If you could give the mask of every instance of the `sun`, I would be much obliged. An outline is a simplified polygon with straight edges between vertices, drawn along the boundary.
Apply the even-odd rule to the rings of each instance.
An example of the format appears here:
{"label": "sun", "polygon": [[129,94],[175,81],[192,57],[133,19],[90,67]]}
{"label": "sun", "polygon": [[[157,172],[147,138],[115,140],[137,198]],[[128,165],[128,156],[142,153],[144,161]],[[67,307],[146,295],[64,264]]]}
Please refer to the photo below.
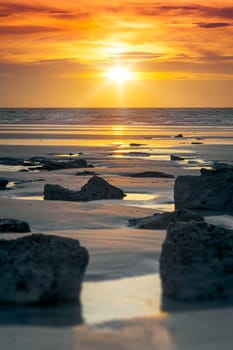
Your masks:
{"label": "sun", "polygon": [[116,67],[112,67],[106,74],[106,75],[109,79],[114,81],[117,82],[124,82],[124,81],[133,79],[133,74],[128,68],[120,66],[114,66]]}

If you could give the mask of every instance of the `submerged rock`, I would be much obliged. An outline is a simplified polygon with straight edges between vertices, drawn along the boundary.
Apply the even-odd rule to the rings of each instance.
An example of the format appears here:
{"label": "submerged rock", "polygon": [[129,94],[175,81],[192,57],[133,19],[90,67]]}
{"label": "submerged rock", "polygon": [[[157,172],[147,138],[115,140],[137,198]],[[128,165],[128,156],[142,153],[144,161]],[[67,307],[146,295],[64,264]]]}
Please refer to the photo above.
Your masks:
{"label": "submerged rock", "polygon": [[184,158],[183,157],[171,154],[170,156],[170,160],[175,161],[184,160]]}
{"label": "submerged rock", "polygon": [[146,177],[165,178],[174,178],[174,175],[169,174],[157,171],[146,171],[144,172],[128,174],[128,176],[133,177],[137,177],[141,178]]}
{"label": "submerged rock", "polygon": [[29,226],[28,223],[23,221],[10,218],[2,218],[4,219],[0,219],[0,232],[9,232],[24,233],[29,232],[31,231]]}
{"label": "submerged rock", "polygon": [[49,235],[37,234],[32,235],[14,240],[0,240],[0,303],[25,304],[42,304],[46,305],[64,303],[79,302],[79,297],[83,275],[88,262],[88,253],[86,249],[80,246],[79,241],[73,239]]}
{"label": "submerged rock", "polygon": [[84,170],[86,171],[78,172],[74,175],[79,176],[86,176],[93,175],[91,176],[96,175],[98,175],[94,172],[96,171],[90,171]]}
{"label": "submerged rock", "polygon": [[213,170],[201,169],[201,176],[178,176],[175,181],[174,194],[175,208],[177,209],[181,208],[200,209],[232,211],[233,209],[233,167],[221,167]]}
{"label": "submerged rock", "polygon": [[5,179],[0,179],[0,190],[1,190],[5,189],[9,181]]}
{"label": "submerged rock", "polygon": [[152,216],[148,216],[143,218],[130,219],[129,222],[129,226],[133,226],[140,229],[167,229],[168,226],[170,222],[187,221],[192,220],[199,221],[203,221],[204,219],[203,217],[189,210],[188,210],[183,209],[172,212],[167,212],[160,214],[157,213]]}
{"label": "submerged rock", "polygon": [[168,226],[167,235],[162,247],[160,262],[160,271],[162,282],[163,295],[172,298],[187,301],[222,299],[224,298],[233,299],[233,231],[208,224],[204,222],[188,221],[190,222],[178,222],[172,223]]}
{"label": "submerged rock", "polygon": [[124,192],[120,189],[110,184],[105,180],[98,176],[93,176],[81,189],[80,191],[75,191],[64,188],[58,185],[53,185],[47,184],[44,188],[44,199],[49,200],[54,200],[75,201],[83,201],[83,202],[87,201],[105,199],[121,199],[125,196]]}
{"label": "submerged rock", "polygon": [[1,157],[0,160],[0,164],[4,165],[15,166],[22,165],[24,161],[23,159],[10,157]]}

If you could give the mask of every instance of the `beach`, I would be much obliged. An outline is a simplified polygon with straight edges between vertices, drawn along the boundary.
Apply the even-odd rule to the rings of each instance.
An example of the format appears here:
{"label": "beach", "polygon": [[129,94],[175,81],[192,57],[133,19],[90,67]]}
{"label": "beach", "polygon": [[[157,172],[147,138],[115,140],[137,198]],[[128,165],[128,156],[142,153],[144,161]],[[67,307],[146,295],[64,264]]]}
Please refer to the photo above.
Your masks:
{"label": "beach", "polygon": [[[0,307],[0,333],[3,350],[20,348],[29,349],[85,349],[162,349],[166,350],[219,349],[230,350],[233,346],[233,340],[230,326],[233,315],[232,305],[214,304],[176,307],[167,310],[163,309],[159,271],[159,258],[162,244],[166,235],[166,230],[148,230],[129,227],[127,220],[174,210],[174,200],[173,193],[175,177],[179,175],[199,175],[201,167],[210,168],[214,162],[226,162],[233,165],[233,126],[181,125],[130,125],[126,123],[119,125],[61,125],[17,124],[1,124],[0,139],[0,158],[10,157],[27,161],[33,157],[43,157],[51,159],[84,159],[93,167],[64,169],[49,171],[30,168],[30,166],[0,164],[0,177],[9,180],[8,187],[0,192],[1,217],[27,221],[31,228],[32,233],[42,233],[78,239],[89,251],[90,259],[83,282],[81,298],[81,324],[75,314],[76,308],[60,307],[49,309]],[[44,184],[57,184],[73,190],[79,190],[93,175],[75,175],[82,171],[93,171],[113,185],[123,190],[126,195],[123,199],[98,200],[87,202],[55,201],[43,200]],[[205,217],[206,222],[233,229],[232,212],[219,215],[207,213]],[[174,178],[162,177],[135,177],[131,175],[146,171],[157,171],[175,176]],[[28,234],[2,233],[1,238],[10,239]],[[171,160],[171,154],[183,158],[179,160]]]}

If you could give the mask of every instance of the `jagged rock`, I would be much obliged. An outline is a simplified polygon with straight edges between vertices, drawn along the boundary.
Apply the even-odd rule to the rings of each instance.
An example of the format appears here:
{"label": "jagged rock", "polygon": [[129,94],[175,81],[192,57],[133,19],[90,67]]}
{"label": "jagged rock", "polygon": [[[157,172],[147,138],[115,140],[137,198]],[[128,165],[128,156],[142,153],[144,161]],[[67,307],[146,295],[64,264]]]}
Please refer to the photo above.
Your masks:
{"label": "jagged rock", "polygon": [[54,200],[75,201],[87,201],[105,199],[121,199],[125,196],[124,192],[120,189],[110,184],[105,180],[97,176],[93,176],[81,189],[80,191],[74,191],[61,187],[63,186],[46,184],[44,188],[44,199],[49,200]]}
{"label": "jagged rock", "polygon": [[136,173],[128,174],[128,176],[133,177],[140,177],[138,178],[148,177],[165,178],[174,178],[174,176],[170,174],[165,173],[157,171],[144,171],[146,172]]}
{"label": "jagged rock", "polygon": [[121,189],[114,186],[110,184],[105,180],[102,178],[98,176],[94,176],[81,188],[80,193],[80,200],[83,201],[97,200],[104,199],[122,199],[125,195],[123,191]]}
{"label": "jagged rock", "polygon": [[0,190],[5,189],[9,181],[5,179],[0,179]]}
{"label": "jagged rock", "polygon": [[24,161],[25,160],[17,158],[9,157],[3,157],[1,158],[0,159],[0,164],[4,165],[8,165],[13,166],[22,165]]}
{"label": "jagged rock", "polygon": [[10,218],[2,218],[4,219],[0,219],[0,232],[16,232],[20,233],[29,232],[31,231],[29,226],[28,223],[23,221]]}
{"label": "jagged rock", "polygon": [[27,304],[42,304],[46,305],[70,302],[79,302],[79,296],[83,274],[88,263],[88,253],[86,249],[80,246],[79,241],[68,238],[49,235],[38,234],[34,234],[29,236],[12,240],[0,240],[0,303]]}
{"label": "jagged rock", "polygon": [[129,222],[129,226],[133,226],[140,229],[167,229],[168,226],[170,222],[187,221],[192,220],[199,221],[203,221],[204,219],[203,217],[189,210],[183,209],[182,209],[172,212],[167,212],[160,214],[157,213],[152,216],[148,216],[143,218],[130,219]]}
{"label": "jagged rock", "polygon": [[178,176],[175,181],[174,194],[175,208],[177,209],[181,208],[198,209],[218,210],[233,211],[233,168],[220,168],[212,170],[205,169],[201,169],[201,176]]}
{"label": "jagged rock", "polygon": [[171,154],[170,156],[170,160],[175,161],[184,160],[184,158],[176,155]]}
{"label": "jagged rock", "polygon": [[98,175],[94,172],[96,171],[90,171],[84,170],[86,171],[78,172],[74,175],[79,176],[86,176],[93,175],[91,176],[96,175]]}
{"label": "jagged rock", "polygon": [[171,298],[188,301],[203,300],[211,300],[217,298],[226,298],[233,299],[233,231],[215,226],[202,222],[188,221],[190,222],[180,222],[172,223],[168,226],[167,235],[162,247],[160,262],[160,271],[162,282],[163,295]]}

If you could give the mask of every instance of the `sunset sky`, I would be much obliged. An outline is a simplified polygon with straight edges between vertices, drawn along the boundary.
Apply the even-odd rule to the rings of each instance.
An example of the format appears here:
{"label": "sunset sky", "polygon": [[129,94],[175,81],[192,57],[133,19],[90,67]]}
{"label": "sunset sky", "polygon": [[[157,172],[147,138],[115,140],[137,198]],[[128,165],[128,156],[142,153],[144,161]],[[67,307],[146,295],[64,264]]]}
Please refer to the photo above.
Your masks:
{"label": "sunset sky", "polygon": [[[150,0],[87,1],[83,0],[0,0],[0,106],[5,107],[119,107],[197,107],[202,106],[233,107],[233,0],[175,0],[154,1]],[[112,78],[111,73],[113,67],[122,67],[129,73],[125,80]]]}

